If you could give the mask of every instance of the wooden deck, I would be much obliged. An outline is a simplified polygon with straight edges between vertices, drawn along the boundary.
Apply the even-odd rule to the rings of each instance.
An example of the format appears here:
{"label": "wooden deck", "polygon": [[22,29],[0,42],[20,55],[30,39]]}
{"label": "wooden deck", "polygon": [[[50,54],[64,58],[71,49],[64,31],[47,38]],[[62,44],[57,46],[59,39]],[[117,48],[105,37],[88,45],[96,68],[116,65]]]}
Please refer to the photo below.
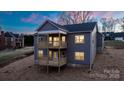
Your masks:
{"label": "wooden deck", "polygon": [[46,66],[52,66],[57,67],[65,65],[67,63],[66,58],[61,58],[59,63],[59,61],[54,59],[52,60],[47,61],[47,59],[45,59],[39,60],[39,65]]}

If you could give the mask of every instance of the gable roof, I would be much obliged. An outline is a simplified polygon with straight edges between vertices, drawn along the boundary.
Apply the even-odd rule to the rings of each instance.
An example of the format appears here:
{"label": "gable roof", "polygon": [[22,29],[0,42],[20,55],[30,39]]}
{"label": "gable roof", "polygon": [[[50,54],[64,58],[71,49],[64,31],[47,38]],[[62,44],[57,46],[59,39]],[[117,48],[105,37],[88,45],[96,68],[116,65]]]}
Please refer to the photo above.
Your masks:
{"label": "gable roof", "polygon": [[17,34],[10,32],[6,32],[5,35],[5,37],[12,37],[19,38],[19,34]]}
{"label": "gable roof", "polygon": [[14,37],[9,33],[11,32],[6,32],[5,35],[5,37]]}
{"label": "gable roof", "polygon": [[66,30],[64,27],[50,20],[46,20],[36,31],[40,31],[41,28],[48,22],[49,23],[58,29],[62,30]]}
{"label": "gable roof", "polygon": [[72,32],[82,31],[89,32],[93,31],[94,28],[97,24],[97,22],[89,22],[77,24],[64,25],[60,25],[52,21],[48,20],[44,22],[37,30],[37,31],[41,31],[39,30],[42,29],[43,26],[48,22],[54,26],[55,27],[61,30]]}

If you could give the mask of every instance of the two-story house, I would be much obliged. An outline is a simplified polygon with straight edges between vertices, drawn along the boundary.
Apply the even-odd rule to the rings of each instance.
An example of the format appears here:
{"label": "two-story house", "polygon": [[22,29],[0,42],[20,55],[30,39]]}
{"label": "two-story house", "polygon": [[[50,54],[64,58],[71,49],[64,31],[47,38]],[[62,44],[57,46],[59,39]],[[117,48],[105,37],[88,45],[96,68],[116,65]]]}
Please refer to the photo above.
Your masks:
{"label": "two-story house", "polygon": [[24,36],[19,34],[15,34],[11,32],[6,32],[5,35],[5,47],[7,48],[11,48],[15,49],[16,48],[20,48],[24,47]]}
{"label": "two-story house", "polygon": [[102,51],[103,49],[103,36],[102,34],[98,32],[98,29],[97,22],[90,22],[78,24],[64,25],[60,25],[49,20],[46,20],[37,30],[37,31],[34,36],[34,59],[35,64],[37,64],[48,67],[47,68],[47,73],[49,70],[49,66],[53,66],[58,67],[58,71],[60,72],[60,67],[67,64],[84,65],[88,65],[91,71],[91,69],[93,64],[97,51]]}

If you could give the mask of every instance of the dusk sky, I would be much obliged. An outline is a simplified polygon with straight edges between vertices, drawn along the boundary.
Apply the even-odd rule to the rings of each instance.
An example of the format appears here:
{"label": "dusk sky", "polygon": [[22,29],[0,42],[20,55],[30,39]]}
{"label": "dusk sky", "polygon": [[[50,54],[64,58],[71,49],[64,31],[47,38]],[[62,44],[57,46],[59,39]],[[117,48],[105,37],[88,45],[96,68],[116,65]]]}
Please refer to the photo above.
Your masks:
{"label": "dusk sky", "polygon": [[[40,12],[38,12],[34,11],[36,12],[30,11],[30,12],[28,11],[22,12],[16,11],[18,12],[0,12],[0,26],[4,29],[2,30],[7,31],[21,33],[30,33],[36,31],[34,30],[38,28],[36,27],[39,27],[44,21],[44,20],[48,19],[52,20],[56,22],[58,15],[62,12],[56,11],[50,11],[44,12],[46,11],[42,12],[44,11]],[[100,18],[107,17],[121,18],[124,17],[124,12],[94,12],[94,17],[98,19],[99,20]]]}

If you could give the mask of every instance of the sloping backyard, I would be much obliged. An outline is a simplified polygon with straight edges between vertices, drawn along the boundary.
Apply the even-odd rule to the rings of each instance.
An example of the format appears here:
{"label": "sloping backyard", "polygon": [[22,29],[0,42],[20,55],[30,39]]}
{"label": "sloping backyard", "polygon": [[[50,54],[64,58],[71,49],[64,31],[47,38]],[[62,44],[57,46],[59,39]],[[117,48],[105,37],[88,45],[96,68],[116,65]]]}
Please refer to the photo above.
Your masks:
{"label": "sloping backyard", "polygon": [[57,72],[57,68],[50,68],[50,72],[48,73],[46,73],[46,68],[42,67],[37,67],[39,66],[34,65],[34,56],[32,55],[28,57],[22,59],[14,62],[2,68],[0,68],[0,80],[40,80],[44,81],[49,80],[62,80],[60,81],[67,80],[102,80],[124,80],[124,49],[117,49],[109,47],[106,47],[103,53],[104,54],[98,54],[96,57],[95,61],[94,68],[91,73],[88,73],[88,68],[80,67],[66,67],[68,66],[63,67],[60,73]]}
{"label": "sloping backyard", "polygon": [[10,63],[15,61],[15,60],[23,58],[31,54],[33,54],[33,47],[24,47],[26,48],[16,49],[8,49],[1,51],[0,52],[0,67],[4,66]]}

